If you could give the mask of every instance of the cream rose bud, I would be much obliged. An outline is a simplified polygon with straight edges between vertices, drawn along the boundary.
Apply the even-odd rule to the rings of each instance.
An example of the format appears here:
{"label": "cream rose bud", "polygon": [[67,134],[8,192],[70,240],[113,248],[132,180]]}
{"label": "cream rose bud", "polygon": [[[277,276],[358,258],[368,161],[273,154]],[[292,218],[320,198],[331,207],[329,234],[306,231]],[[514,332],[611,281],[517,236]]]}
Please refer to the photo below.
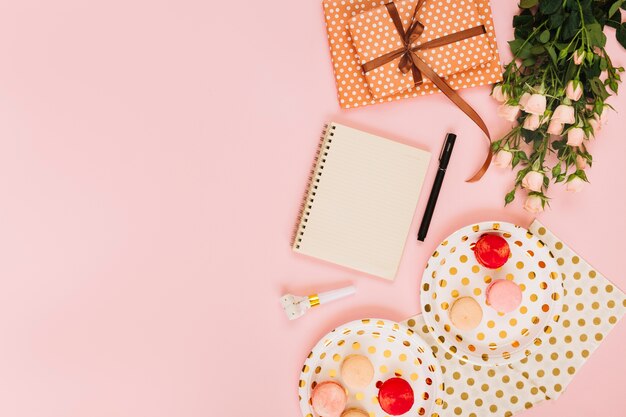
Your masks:
{"label": "cream rose bud", "polygon": [[505,93],[501,85],[496,85],[493,89],[492,94],[493,98],[499,102],[502,103],[506,102],[508,99],[508,94]]}
{"label": "cream rose bud", "polygon": [[580,178],[578,177],[574,177],[566,183],[566,190],[570,192],[580,192],[582,189],[584,185],[584,181]]}
{"label": "cream rose bud", "polygon": [[531,114],[525,118],[523,125],[523,128],[529,130],[533,131],[537,129],[541,124],[541,119],[539,115]]}
{"label": "cream rose bud", "polygon": [[571,129],[567,132],[567,144],[571,146],[579,146],[583,143],[584,137],[584,131],[582,128],[576,127]]}
{"label": "cream rose bud", "polygon": [[575,51],[573,57],[573,58],[575,65],[581,65],[585,57],[585,55],[584,51]]}
{"label": "cream rose bud", "polygon": [[543,204],[542,200],[539,196],[533,195],[529,195],[525,201],[523,205],[523,208],[527,211],[534,214],[539,213],[543,211]]}
{"label": "cream rose bud", "polygon": [[546,108],[546,97],[541,94],[532,94],[528,99],[524,107],[524,111],[531,114],[541,115],[545,112]]}
{"label": "cream rose bud", "polygon": [[575,164],[576,164],[577,169],[582,170],[586,169],[587,167],[587,159],[580,155],[577,155]]}
{"label": "cream rose bud", "polygon": [[529,171],[524,177],[522,181],[522,187],[532,191],[541,191],[543,184],[544,176],[542,173],[535,171]]}
{"label": "cream rose bud", "polygon": [[566,97],[573,101],[578,101],[581,97],[583,93],[582,87],[580,82],[578,81],[569,81],[566,87]]}
{"label": "cream rose bud", "polygon": [[593,118],[589,119],[588,120],[588,124],[590,125],[593,130],[593,134],[595,137],[595,134],[601,130],[602,125],[600,121],[600,119],[596,114]]}
{"label": "cream rose bud", "polygon": [[551,120],[556,121],[563,124],[573,124],[575,121],[575,112],[574,107],[564,104],[560,104],[555,110],[552,116]]}
{"label": "cream rose bud", "polygon": [[525,107],[529,100],[531,96],[531,94],[526,92],[524,93],[523,93],[519,100],[519,104],[522,110],[525,110]]}
{"label": "cream rose bud", "polygon": [[514,121],[516,118],[519,112],[520,108],[519,106],[513,106],[505,104],[503,104],[498,107],[497,114],[502,118],[503,118],[508,121]]}
{"label": "cream rose bud", "polygon": [[493,160],[493,165],[500,168],[506,168],[510,165],[512,161],[513,155],[511,152],[504,150],[500,150],[494,155]]}
{"label": "cream rose bud", "polygon": [[563,124],[555,120],[551,120],[548,126],[547,132],[550,134],[555,135],[561,135],[563,130],[564,126]]}

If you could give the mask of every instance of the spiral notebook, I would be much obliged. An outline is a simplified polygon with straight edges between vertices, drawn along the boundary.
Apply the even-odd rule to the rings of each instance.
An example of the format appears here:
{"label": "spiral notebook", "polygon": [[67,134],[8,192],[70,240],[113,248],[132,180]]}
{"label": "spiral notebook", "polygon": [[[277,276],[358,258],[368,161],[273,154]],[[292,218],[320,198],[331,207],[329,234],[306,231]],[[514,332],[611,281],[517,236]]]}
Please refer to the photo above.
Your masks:
{"label": "spiral notebook", "polygon": [[395,278],[431,154],[425,151],[335,123],[330,123],[324,129],[295,231],[292,246],[294,251],[390,280]]}

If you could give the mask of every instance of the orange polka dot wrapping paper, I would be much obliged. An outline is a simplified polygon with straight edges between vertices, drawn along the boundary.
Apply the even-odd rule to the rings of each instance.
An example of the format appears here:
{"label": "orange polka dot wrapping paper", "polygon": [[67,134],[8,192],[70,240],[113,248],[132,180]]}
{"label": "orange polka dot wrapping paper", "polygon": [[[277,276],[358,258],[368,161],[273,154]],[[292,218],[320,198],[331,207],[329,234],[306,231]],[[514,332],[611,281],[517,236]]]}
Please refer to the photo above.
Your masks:
{"label": "orange polka dot wrapping paper", "polygon": [[[436,93],[440,90],[425,77],[422,85],[414,86],[411,72],[404,74],[398,69],[398,58],[365,74],[361,65],[399,47],[400,38],[384,5],[387,1],[345,0],[324,0],[323,4],[333,67],[337,86],[339,103],[342,108],[350,108]],[[418,51],[418,55],[455,90],[495,83],[502,79],[502,68],[497,48],[489,0],[425,0],[418,13],[417,18],[424,26],[424,32],[412,45],[417,45],[479,25],[484,25],[486,33],[446,45]],[[403,0],[395,2],[406,30],[410,22],[417,0]]]}
{"label": "orange polka dot wrapping paper", "polygon": [[440,345],[428,328],[421,313],[403,322],[429,344],[440,364],[445,386],[445,393],[440,417],[451,417],[455,416],[476,417],[488,415],[508,417],[548,399],[555,399],[560,396],[592,353],[598,348],[605,337],[623,316],[626,310],[626,298],[623,292],[615,286],[539,222],[535,220],[528,230],[535,235],[549,248],[559,267],[563,279],[564,293],[559,322],[551,324],[551,330],[529,355],[519,361],[500,366],[482,366],[462,360]]}

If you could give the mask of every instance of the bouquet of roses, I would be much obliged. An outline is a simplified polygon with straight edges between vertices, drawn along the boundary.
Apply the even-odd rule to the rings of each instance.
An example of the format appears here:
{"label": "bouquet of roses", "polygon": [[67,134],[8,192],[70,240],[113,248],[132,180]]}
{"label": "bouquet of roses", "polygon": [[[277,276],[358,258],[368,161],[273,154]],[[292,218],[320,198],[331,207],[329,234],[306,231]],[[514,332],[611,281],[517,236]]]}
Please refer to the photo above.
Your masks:
{"label": "bouquet of roses", "polygon": [[505,68],[502,81],[494,86],[492,96],[502,103],[498,110],[499,116],[518,123],[508,134],[493,143],[494,166],[518,168],[514,187],[505,197],[505,204],[512,202],[519,187],[529,192],[523,207],[533,213],[542,212],[548,200],[546,193],[551,180],[556,183],[565,183],[566,190],[578,192],[588,180],[584,170],[593,163],[586,146],[587,141],[595,137],[606,119],[610,106],[605,100],[617,92],[623,68],[614,66],[605,49],[606,37],[603,31],[606,25],[615,27],[618,41],[626,48],[626,23],[621,23],[621,9],[626,9],[626,0],[520,0],[521,13],[514,17],[515,39],[509,42],[514,58]]}

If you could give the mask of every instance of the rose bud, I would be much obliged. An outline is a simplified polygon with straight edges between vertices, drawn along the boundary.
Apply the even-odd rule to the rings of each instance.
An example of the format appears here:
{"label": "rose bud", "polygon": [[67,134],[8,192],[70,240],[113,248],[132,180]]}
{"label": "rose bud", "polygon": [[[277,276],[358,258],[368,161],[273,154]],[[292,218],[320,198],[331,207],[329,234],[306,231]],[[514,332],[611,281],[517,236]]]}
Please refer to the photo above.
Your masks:
{"label": "rose bud", "polygon": [[571,129],[567,132],[567,144],[570,146],[579,146],[583,143],[584,137],[584,132],[582,128],[576,127]]}
{"label": "rose bud", "polygon": [[572,192],[576,193],[581,191],[584,185],[584,181],[580,178],[576,176],[577,177],[574,177],[566,183],[566,189],[568,192]]}
{"label": "rose bud", "polygon": [[524,111],[531,114],[541,115],[545,112],[546,108],[546,97],[541,94],[532,94],[528,99],[524,107]]}
{"label": "rose bud", "polygon": [[544,176],[542,173],[535,171],[529,171],[524,177],[522,181],[522,187],[532,191],[541,191],[542,185],[543,187]]}
{"label": "rose bud", "polygon": [[578,101],[581,97],[583,93],[582,87],[580,82],[578,81],[573,81],[573,80],[568,82],[566,89],[566,97],[573,101]]}
{"label": "rose bud", "polygon": [[516,118],[519,112],[520,108],[519,106],[514,106],[503,104],[498,107],[497,114],[502,118],[508,121],[514,121]]}
{"label": "rose bud", "polygon": [[541,124],[541,120],[539,115],[533,114],[529,114],[525,119],[523,124],[523,128],[528,130],[535,131]]}
{"label": "rose bud", "polygon": [[511,152],[504,150],[499,150],[494,156],[493,161],[493,165],[500,168],[506,168],[511,165],[513,155]]}
{"label": "rose bud", "polygon": [[555,135],[561,135],[563,130],[564,125],[561,123],[555,120],[551,120],[548,126],[547,132],[550,134]]}
{"label": "rose bud", "polygon": [[553,115],[551,119],[563,124],[573,124],[575,121],[575,111],[573,107],[565,104],[560,104],[555,110]]}
{"label": "rose bud", "polygon": [[543,203],[542,199],[538,196],[534,195],[529,195],[525,201],[523,205],[523,208],[527,211],[531,213],[536,214],[543,211]]}
{"label": "rose bud", "polygon": [[501,85],[496,85],[493,89],[492,93],[492,97],[499,102],[502,103],[506,102],[509,99],[508,94],[505,93]]}

